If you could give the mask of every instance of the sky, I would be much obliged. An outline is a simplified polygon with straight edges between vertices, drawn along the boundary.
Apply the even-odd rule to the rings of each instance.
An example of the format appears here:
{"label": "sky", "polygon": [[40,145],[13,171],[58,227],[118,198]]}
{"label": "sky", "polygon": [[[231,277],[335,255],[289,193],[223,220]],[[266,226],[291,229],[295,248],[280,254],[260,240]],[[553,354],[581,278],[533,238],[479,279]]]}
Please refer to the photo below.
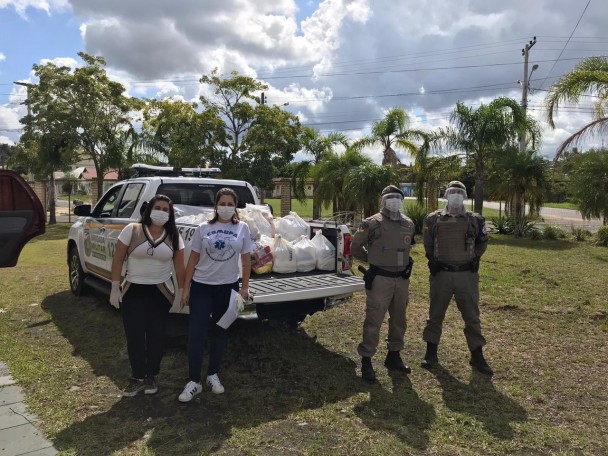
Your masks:
{"label": "sky", "polygon": [[[449,124],[449,116],[458,100],[473,108],[502,95],[521,101],[523,73],[522,47],[536,36],[536,44],[530,49],[530,70],[535,63],[540,67],[531,75],[528,112],[542,123],[543,141],[540,152],[550,159],[561,142],[592,119],[593,97],[587,97],[576,106],[563,105],[556,118],[556,129],[549,129],[542,104],[549,86],[587,57],[608,54],[608,3],[604,0],[370,0],[21,0],[0,0],[0,143],[17,143],[23,126],[18,121],[25,113],[26,88],[13,83],[17,81],[36,83],[31,66],[49,61],[75,67],[82,64],[77,54],[81,51],[106,58],[108,74],[124,85],[130,96],[194,100],[209,91],[197,81],[216,67],[223,76],[234,70],[262,81],[270,87],[265,93],[268,102],[299,115],[301,122],[325,133],[341,130],[353,140],[369,132],[370,126],[393,107],[402,107],[410,117],[412,127],[429,131]],[[601,147],[604,139],[600,136],[586,140],[579,148]],[[365,150],[377,163],[381,161],[381,147]],[[410,161],[404,151],[397,151],[402,162]]]}

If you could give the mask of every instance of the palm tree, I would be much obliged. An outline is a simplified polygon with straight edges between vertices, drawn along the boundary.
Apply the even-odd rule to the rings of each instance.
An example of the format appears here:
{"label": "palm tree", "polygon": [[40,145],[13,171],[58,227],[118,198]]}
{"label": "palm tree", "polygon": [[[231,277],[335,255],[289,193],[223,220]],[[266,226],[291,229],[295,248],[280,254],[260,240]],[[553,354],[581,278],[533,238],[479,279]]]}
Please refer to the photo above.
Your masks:
{"label": "palm tree", "polygon": [[372,163],[371,159],[365,156],[359,151],[351,149],[347,149],[343,154],[338,154],[334,152],[330,152],[323,160],[312,169],[312,175],[314,179],[314,186],[315,190],[313,200],[315,204],[323,204],[326,209],[332,204],[333,214],[344,211],[355,211],[356,207],[350,194],[350,189],[347,185],[348,181],[347,175],[353,168]]}
{"label": "palm tree", "polygon": [[497,155],[493,164],[488,183],[493,195],[506,202],[506,207],[511,207],[510,216],[516,220],[522,220],[525,214],[525,205],[529,204],[529,214],[537,217],[546,198],[549,187],[549,162],[543,157],[533,150],[520,151],[519,147],[513,145],[504,149],[501,154]]}
{"label": "palm tree", "polygon": [[364,217],[369,217],[378,211],[379,200],[379,196],[384,188],[389,185],[397,182],[397,175],[394,167],[387,165],[382,166],[372,163],[364,163],[359,166],[352,168],[347,172],[345,185],[349,190],[347,194],[351,205],[363,209]]}
{"label": "palm tree", "polygon": [[565,102],[578,103],[581,97],[591,92],[596,93],[595,113],[593,121],[581,128],[562,143],[556,151],[555,160],[557,160],[566,148],[585,137],[601,131],[608,127],[608,120],[605,109],[608,102],[608,57],[592,57],[582,61],[569,73],[563,76],[551,86],[545,101],[547,112],[547,119],[551,127],[555,129],[554,117],[558,112],[559,104]]}
{"label": "palm tree", "polygon": [[[317,165],[326,157],[332,153],[334,146],[341,145],[348,149],[349,145],[347,137],[343,134],[338,132],[333,132],[324,137],[318,130],[308,127],[304,127],[300,139],[303,152],[313,156],[313,160],[312,165]],[[295,173],[292,181],[295,193],[297,194],[299,189],[303,189],[306,177],[309,171],[309,166],[304,163],[296,169],[300,172],[296,177]],[[313,198],[313,219],[319,218],[320,214],[320,206],[314,202]]]}
{"label": "palm tree", "polygon": [[602,218],[604,225],[608,225],[608,150],[604,149],[600,150],[593,150],[593,149],[581,155],[577,161],[571,177],[570,185],[573,196],[583,217],[587,219],[596,218]]}
{"label": "palm tree", "polygon": [[452,126],[439,131],[439,142],[443,142],[455,149],[464,152],[468,158],[474,160],[475,167],[474,210],[481,214],[483,210],[484,183],[486,176],[486,167],[492,153],[503,148],[506,144],[514,144],[520,135],[526,134],[534,147],[537,143],[539,138],[539,132],[534,123],[526,116],[526,112],[515,100],[504,97],[500,97],[487,104],[481,104],[477,109],[465,106],[462,102],[458,102],[450,118]]}
{"label": "palm tree", "polygon": [[383,146],[383,156],[382,165],[388,164],[394,166],[401,163],[393,147],[394,146],[407,150],[414,158],[418,155],[420,148],[413,140],[422,140],[424,144],[428,141],[426,133],[420,130],[412,129],[408,129],[409,118],[406,112],[400,108],[394,108],[389,110],[383,119],[374,123],[371,130],[371,135],[360,139],[354,143],[352,147],[357,150],[361,150],[365,147],[372,146],[379,144]]}

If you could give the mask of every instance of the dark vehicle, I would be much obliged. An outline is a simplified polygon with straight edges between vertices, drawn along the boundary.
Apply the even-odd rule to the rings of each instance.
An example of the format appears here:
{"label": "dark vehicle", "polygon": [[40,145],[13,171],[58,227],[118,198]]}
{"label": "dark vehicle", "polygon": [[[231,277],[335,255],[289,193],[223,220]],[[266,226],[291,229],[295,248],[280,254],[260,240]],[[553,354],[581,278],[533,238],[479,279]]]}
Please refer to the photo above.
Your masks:
{"label": "dark vehicle", "polygon": [[33,238],[44,233],[45,229],[46,214],[42,204],[32,188],[16,172],[8,170],[0,170],[0,267],[12,267],[16,265],[21,251],[27,242]]}

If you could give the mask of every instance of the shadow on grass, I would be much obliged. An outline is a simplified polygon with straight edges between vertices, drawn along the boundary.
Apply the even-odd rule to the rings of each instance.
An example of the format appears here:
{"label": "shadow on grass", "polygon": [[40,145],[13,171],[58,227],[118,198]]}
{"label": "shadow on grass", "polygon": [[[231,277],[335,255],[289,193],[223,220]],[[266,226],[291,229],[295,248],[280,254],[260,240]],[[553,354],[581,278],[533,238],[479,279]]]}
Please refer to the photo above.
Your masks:
{"label": "shadow on grass", "polygon": [[[75,298],[67,291],[46,298],[42,304],[63,336],[72,344],[74,356],[83,357],[90,365],[95,376],[106,376],[118,386],[88,393],[96,409],[57,434],[54,443],[61,450],[83,455],[105,455],[126,448],[137,453],[145,453],[144,446],[157,454],[207,454],[220,448],[234,432],[263,425],[252,434],[263,433],[259,441],[246,440],[243,445],[263,445],[279,436],[290,435],[292,449],[314,445],[319,435],[302,433],[292,436],[294,425],[289,415],[302,410],[322,408],[326,404],[341,401],[363,390],[360,379],[355,375],[355,362],[329,350],[303,331],[295,333],[277,330],[263,321],[238,321],[231,327],[225,361],[220,374],[227,393],[217,396],[206,389],[190,403],[182,404],[176,399],[187,381],[187,357],[183,339],[174,339],[166,351],[159,377],[160,391],[155,395],[121,399],[119,388],[124,386],[130,372],[120,314],[96,297]],[[414,411],[405,399],[399,401],[414,416]],[[323,430],[330,435],[331,427]]]}
{"label": "shadow on grass", "polygon": [[469,384],[464,383],[457,379],[448,371],[440,365],[430,370],[440,383],[443,390],[443,397],[445,405],[451,410],[468,415],[483,423],[485,429],[489,434],[502,439],[512,439],[514,435],[511,423],[527,421],[527,411],[515,401],[496,390],[490,378],[473,371]]}
{"label": "shadow on grass", "polygon": [[498,236],[492,235],[490,241],[490,245],[503,245],[511,247],[538,250],[549,250],[556,251],[569,250],[576,247],[576,243],[572,241],[562,240],[535,240],[524,238],[517,238],[510,236],[503,236],[505,235]]}
{"label": "shadow on grass", "polygon": [[436,414],[433,406],[422,400],[413,388],[410,380],[407,375],[389,372],[393,386],[392,391],[388,391],[377,383],[370,386],[370,398],[369,402],[356,406],[355,412],[369,429],[392,433],[405,443],[419,450],[427,449],[429,442],[428,430],[435,420]]}

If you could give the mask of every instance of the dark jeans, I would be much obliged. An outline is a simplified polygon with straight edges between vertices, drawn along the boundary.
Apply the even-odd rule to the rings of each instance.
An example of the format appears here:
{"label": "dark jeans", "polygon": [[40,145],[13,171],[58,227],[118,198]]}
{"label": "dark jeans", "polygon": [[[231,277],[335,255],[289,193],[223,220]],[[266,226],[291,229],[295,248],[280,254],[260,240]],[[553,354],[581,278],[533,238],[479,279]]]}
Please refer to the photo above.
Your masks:
{"label": "dark jeans", "polygon": [[239,285],[238,281],[231,284],[215,285],[206,285],[192,280],[191,285],[189,304],[189,334],[188,345],[189,377],[191,381],[200,382],[204,342],[209,332],[209,325],[211,321],[210,348],[210,357],[207,375],[212,375],[219,372],[221,362],[224,356],[227,337],[227,331],[216,324],[228,308],[232,289],[238,291]]}
{"label": "dark jeans", "polygon": [[156,285],[144,285],[132,283],[123,298],[121,308],[127,343],[128,354],[133,377],[139,379],[152,375],[158,375],[164,347],[167,316],[171,305]]}

